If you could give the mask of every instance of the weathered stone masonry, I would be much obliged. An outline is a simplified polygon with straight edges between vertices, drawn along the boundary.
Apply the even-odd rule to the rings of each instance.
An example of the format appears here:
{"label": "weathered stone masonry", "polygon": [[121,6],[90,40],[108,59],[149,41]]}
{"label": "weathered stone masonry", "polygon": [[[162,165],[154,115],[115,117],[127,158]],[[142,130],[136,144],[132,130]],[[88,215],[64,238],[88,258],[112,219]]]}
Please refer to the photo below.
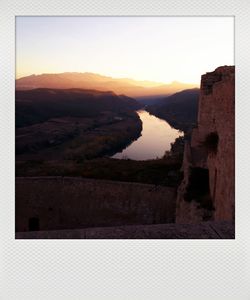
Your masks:
{"label": "weathered stone masonry", "polygon": [[184,178],[182,183],[178,190],[177,202],[176,219],[176,223],[194,223],[207,220],[234,220],[235,206],[235,110],[235,68],[232,66],[224,66],[202,76],[200,93],[198,117],[198,124],[197,128],[193,129],[190,141],[186,142],[184,153],[183,166]]}
{"label": "weathered stone masonry", "polygon": [[176,194],[176,189],[171,187],[156,186],[149,184],[132,183],[71,177],[16,177],[16,231],[52,230],[65,229],[71,229],[91,227],[120,226],[122,225],[135,224],[173,223],[175,218]]}

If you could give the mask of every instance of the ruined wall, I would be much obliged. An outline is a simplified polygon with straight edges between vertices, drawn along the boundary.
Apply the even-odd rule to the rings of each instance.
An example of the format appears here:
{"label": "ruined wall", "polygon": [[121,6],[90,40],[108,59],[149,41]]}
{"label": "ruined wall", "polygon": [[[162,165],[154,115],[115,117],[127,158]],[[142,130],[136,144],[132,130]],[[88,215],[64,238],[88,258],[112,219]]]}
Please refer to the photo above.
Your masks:
{"label": "ruined wall", "polygon": [[16,231],[68,229],[103,226],[113,226],[133,224],[173,223],[175,218],[176,194],[175,188],[164,187],[147,184],[118,182],[103,180],[64,177],[34,177],[26,178],[16,177]]}
{"label": "ruined wall", "polygon": [[[198,126],[193,131],[191,137],[191,141],[186,143],[184,152],[183,167],[184,178],[182,183],[178,190],[176,218],[176,222],[181,223],[193,223],[208,220],[234,220],[235,204],[235,160],[235,107],[235,70],[233,66],[224,66],[202,76],[199,102],[198,121]],[[208,174],[208,188],[204,185],[202,189],[197,193],[192,185],[192,177],[195,172],[200,175]],[[196,187],[199,191],[199,185],[203,184],[198,174],[196,179],[199,183]]]}

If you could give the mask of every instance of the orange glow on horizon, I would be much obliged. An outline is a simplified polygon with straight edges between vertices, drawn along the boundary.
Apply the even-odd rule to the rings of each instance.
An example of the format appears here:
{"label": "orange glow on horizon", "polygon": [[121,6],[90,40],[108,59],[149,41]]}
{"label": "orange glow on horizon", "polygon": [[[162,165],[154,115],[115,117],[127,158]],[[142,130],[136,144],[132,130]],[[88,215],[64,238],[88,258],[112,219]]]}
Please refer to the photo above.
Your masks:
{"label": "orange glow on horizon", "polygon": [[16,17],[16,78],[27,76],[31,74],[74,72],[91,72],[115,78],[121,78],[125,81],[130,78],[141,82],[144,87],[152,87],[157,85],[168,84],[174,81],[199,85],[201,75],[213,70],[222,65],[234,65],[234,17],[229,17]]}

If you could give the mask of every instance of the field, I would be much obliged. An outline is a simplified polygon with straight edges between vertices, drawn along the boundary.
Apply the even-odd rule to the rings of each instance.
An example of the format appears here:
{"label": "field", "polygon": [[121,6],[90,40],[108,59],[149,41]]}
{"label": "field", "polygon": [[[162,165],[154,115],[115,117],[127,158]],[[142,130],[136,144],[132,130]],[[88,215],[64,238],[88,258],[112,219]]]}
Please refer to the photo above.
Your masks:
{"label": "field", "polygon": [[51,119],[45,122],[29,126],[16,129],[16,160],[49,160],[53,159],[74,160],[81,160],[99,157],[105,155],[110,155],[120,150],[132,141],[140,136],[142,126],[141,122],[136,113],[132,112],[118,114],[107,112],[95,118],[78,118],[68,117]]}

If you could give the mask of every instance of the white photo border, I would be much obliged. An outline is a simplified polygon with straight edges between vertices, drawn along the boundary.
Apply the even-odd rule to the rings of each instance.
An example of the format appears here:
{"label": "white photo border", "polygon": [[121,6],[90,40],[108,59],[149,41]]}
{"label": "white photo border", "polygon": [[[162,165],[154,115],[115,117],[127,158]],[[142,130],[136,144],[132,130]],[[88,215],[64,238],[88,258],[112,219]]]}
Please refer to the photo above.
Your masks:
{"label": "white photo border", "polygon": [[[212,0],[208,1],[192,0],[136,0],[74,0],[70,1],[66,0],[0,0],[0,71],[1,93],[0,125],[1,135],[1,176],[0,180],[1,196],[0,220],[1,230],[0,265],[1,284],[0,297],[4,299],[109,299],[210,299],[250,299],[250,254],[249,245],[250,211],[248,169],[250,146],[248,139],[250,124],[249,110],[250,46],[249,40],[250,32],[250,2],[246,0]],[[87,16],[235,16],[236,108],[236,240],[15,240],[15,222],[14,218],[15,200],[14,162],[15,120],[15,16],[58,16],[62,15]]]}

